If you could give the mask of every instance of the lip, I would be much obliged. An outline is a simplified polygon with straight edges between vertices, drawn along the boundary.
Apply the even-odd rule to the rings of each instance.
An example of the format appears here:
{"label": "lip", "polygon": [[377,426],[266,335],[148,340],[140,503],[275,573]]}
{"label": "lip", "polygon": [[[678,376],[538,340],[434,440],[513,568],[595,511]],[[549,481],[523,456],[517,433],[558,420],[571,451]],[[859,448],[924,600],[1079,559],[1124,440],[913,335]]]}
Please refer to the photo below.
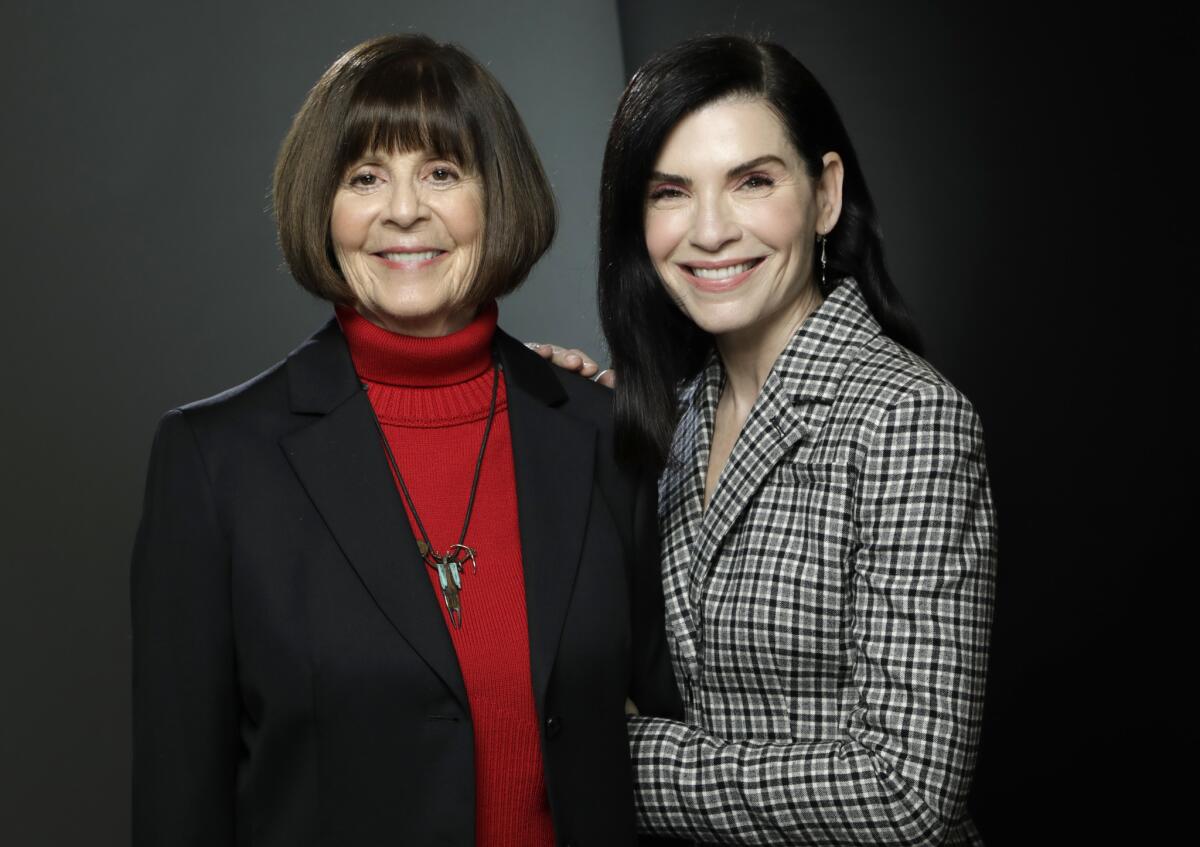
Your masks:
{"label": "lip", "polygon": [[[714,261],[701,260],[675,264],[691,286],[701,291],[716,293],[732,290],[746,281],[765,261],[765,255],[756,257],[737,258]],[[748,263],[752,263],[748,269],[732,276],[720,279],[711,279],[699,277],[692,272],[692,268],[706,270],[727,268]]]}
{"label": "lip", "polygon": [[[391,247],[372,252],[372,256],[379,260],[386,267],[399,270],[415,270],[422,269],[437,263],[445,258],[450,252],[440,248],[423,246],[409,247]],[[414,258],[397,260],[388,257],[408,255]],[[425,254],[435,253],[430,257]]]}

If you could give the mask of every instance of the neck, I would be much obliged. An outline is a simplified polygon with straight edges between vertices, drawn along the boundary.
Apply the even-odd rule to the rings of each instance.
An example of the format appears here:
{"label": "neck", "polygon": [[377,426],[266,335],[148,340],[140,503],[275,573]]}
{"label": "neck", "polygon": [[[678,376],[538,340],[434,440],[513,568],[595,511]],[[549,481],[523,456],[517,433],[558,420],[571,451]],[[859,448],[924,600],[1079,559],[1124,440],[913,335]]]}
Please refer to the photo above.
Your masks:
{"label": "neck", "polygon": [[350,307],[337,306],[336,314],[349,348],[357,373],[363,380],[395,386],[423,386],[452,385],[470,380],[488,369],[492,361],[491,347],[496,324],[497,308],[493,301],[483,306],[472,320],[455,332],[435,337],[424,337],[388,331]]}
{"label": "neck", "polygon": [[355,305],[355,311],[367,320],[379,327],[393,333],[412,337],[427,338],[446,336],[461,330],[471,323],[477,313],[476,309],[460,309],[409,318],[384,314],[369,309],[360,303]]}
{"label": "neck", "polygon": [[726,384],[721,400],[729,402],[743,421],[753,406],[776,361],[795,333],[804,322],[822,303],[823,299],[816,285],[806,285],[792,307],[767,322],[762,322],[717,336],[715,342],[726,373]]}

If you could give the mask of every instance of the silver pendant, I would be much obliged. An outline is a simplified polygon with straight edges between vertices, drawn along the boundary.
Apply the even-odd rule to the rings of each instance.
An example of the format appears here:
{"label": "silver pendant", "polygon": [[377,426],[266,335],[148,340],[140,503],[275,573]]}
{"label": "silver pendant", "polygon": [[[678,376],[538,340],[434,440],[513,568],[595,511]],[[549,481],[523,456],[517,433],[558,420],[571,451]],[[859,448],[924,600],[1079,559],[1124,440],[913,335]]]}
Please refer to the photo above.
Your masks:
{"label": "silver pendant", "polygon": [[460,595],[462,588],[461,576],[466,563],[470,563],[473,575],[478,572],[474,549],[461,544],[455,544],[445,554],[437,555],[423,543],[419,543],[419,547],[428,564],[436,571],[443,598],[451,624],[458,630],[462,625],[462,609]]}

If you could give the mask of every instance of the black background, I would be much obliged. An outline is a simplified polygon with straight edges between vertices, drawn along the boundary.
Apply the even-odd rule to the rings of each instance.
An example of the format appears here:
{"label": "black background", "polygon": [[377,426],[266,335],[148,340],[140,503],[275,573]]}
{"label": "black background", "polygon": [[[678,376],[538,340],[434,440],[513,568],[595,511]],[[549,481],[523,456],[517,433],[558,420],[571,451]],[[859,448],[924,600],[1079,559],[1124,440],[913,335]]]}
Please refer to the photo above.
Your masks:
{"label": "black background", "polygon": [[546,159],[565,217],[559,245],[519,295],[502,306],[502,321],[521,336],[595,345],[594,246],[596,179],[603,136],[626,73],[656,50],[692,34],[731,30],[771,37],[793,50],[831,90],[856,144],[881,214],[891,269],[926,337],[929,359],[972,399],[983,418],[1001,524],[999,591],[984,740],[972,805],[989,844],[1155,842],[1188,798],[1163,768],[1187,764],[1196,740],[1186,664],[1174,657],[1187,621],[1191,567],[1182,543],[1195,453],[1185,423],[1195,380],[1195,138],[1184,122],[1194,107],[1196,16],[1155,3],[1092,6],[933,2],[540,3],[443,3],[436,9],[384,2],[220,4],[175,9],[145,2],[6,8],[0,51],[4,124],[0,213],[5,250],[3,563],[0,574],[0,841],[21,846],[128,843],[128,563],[150,435],[160,411],[254,375],[316,326],[325,312],[286,282],[264,206],[272,155],[306,89],[336,54],[371,34],[414,28],[467,45],[510,89]]}

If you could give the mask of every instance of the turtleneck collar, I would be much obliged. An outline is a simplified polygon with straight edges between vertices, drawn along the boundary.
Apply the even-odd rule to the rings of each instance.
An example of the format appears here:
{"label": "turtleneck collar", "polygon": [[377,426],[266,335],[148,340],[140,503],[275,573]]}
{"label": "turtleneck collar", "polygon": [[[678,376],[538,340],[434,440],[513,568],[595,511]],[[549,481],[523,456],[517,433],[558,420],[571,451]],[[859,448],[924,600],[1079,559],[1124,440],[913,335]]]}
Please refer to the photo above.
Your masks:
{"label": "turtleneck collar", "polygon": [[498,310],[494,300],[483,306],[472,322],[459,331],[441,337],[420,337],[398,334],[382,328],[360,315],[351,307],[336,306],[336,316],[348,344],[355,368],[361,378],[371,382],[395,386],[427,387],[459,384],[478,376],[492,366],[492,342],[496,326]]}

